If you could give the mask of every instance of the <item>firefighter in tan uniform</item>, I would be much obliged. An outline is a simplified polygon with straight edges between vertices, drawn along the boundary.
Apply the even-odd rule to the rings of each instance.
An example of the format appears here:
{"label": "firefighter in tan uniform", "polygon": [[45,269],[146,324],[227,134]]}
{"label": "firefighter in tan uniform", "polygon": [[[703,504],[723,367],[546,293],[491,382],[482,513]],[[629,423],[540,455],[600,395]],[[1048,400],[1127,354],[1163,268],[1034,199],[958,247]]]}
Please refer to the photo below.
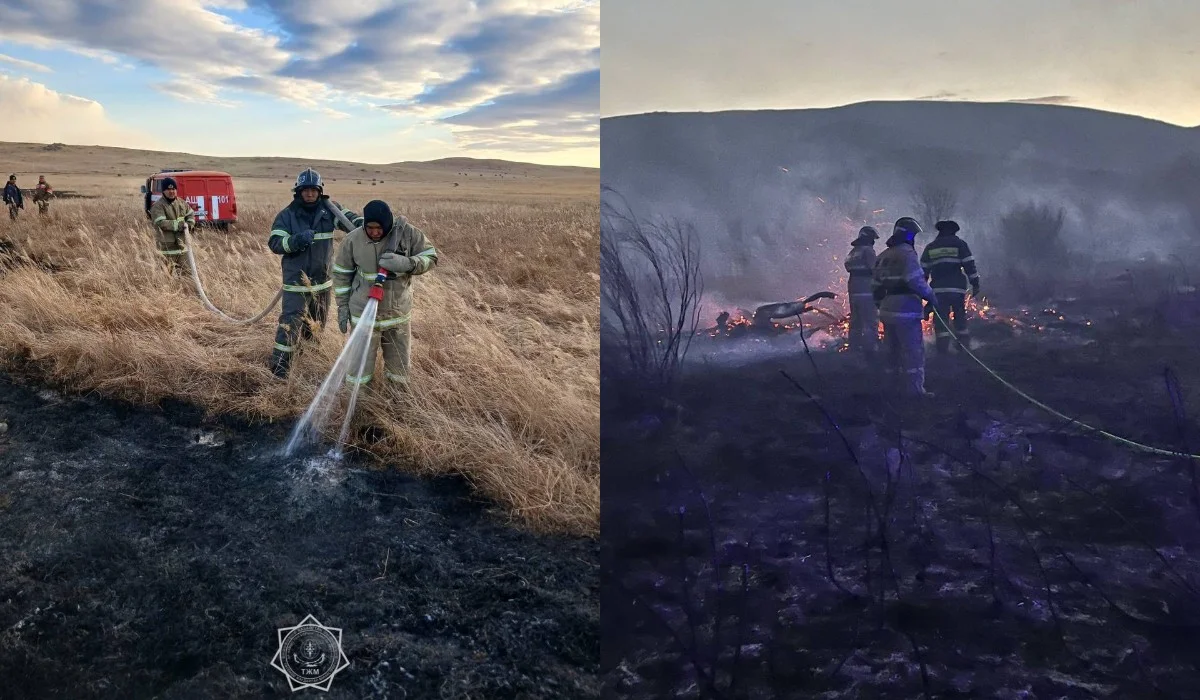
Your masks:
{"label": "firefighter in tan uniform", "polygon": [[371,338],[364,374],[358,377],[356,368],[345,378],[348,383],[368,384],[373,377],[376,356],[382,346],[386,379],[401,387],[407,386],[410,366],[410,320],[413,297],[412,277],[428,272],[438,262],[438,253],[424,233],[401,216],[396,220],[386,202],[375,200],[366,205],[363,212],[363,226],[348,234],[338,250],[332,269],[340,330],[346,333],[359,322],[378,271],[382,268],[388,271]]}
{"label": "firefighter in tan uniform", "polygon": [[922,323],[922,299],[936,306],[936,295],[925,279],[925,274],[915,250],[915,236],[922,231],[917,221],[909,216],[896,220],[892,236],[886,241],[887,249],[879,255],[873,272],[872,289],[884,327],[884,340],[890,356],[889,374],[902,374],[904,393],[913,396],[933,397],[924,387],[924,345]]}
{"label": "firefighter in tan uniform", "polygon": [[157,231],[157,241],[159,252],[167,259],[168,269],[174,274],[181,274],[186,271],[181,259],[186,252],[182,237],[183,228],[185,224],[191,229],[195,226],[194,212],[186,201],[178,197],[176,182],[173,178],[167,177],[162,180],[162,197],[152,204],[149,215]]}
{"label": "firefighter in tan uniform", "polygon": [[874,227],[864,226],[860,230],[844,262],[844,266],[848,274],[848,292],[850,308],[849,344],[850,350],[861,352],[869,356],[873,356],[878,346],[878,313],[874,302],[871,285],[876,256],[873,246],[879,235]]}

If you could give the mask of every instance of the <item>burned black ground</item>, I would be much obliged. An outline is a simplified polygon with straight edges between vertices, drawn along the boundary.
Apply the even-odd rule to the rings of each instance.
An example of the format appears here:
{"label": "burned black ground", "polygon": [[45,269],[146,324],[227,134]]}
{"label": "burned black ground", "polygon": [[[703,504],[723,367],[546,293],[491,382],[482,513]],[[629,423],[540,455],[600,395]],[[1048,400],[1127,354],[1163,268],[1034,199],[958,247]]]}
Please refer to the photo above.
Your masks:
{"label": "burned black ground", "polygon": [[[893,402],[881,393],[878,377],[845,354],[817,353],[815,369],[803,354],[731,368],[701,366],[682,383],[678,416],[633,414],[611,404],[603,418],[604,460],[602,669],[612,697],[981,698],[1200,698],[1200,515],[1189,460],[1145,454],[1065,424],[1010,392],[965,356],[930,357],[928,387],[938,398],[918,405]],[[1036,398],[1096,427],[1151,445],[1200,452],[1196,389],[1200,384],[1194,349],[1200,300],[1194,293],[1116,303],[1107,295],[1078,299],[1042,316],[1042,332],[1013,333],[1005,323],[976,322],[979,358]],[[1181,408],[1169,398],[1167,367],[1181,388]]]}
{"label": "burned black ground", "polygon": [[6,377],[0,379],[0,419],[8,422],[0,443],[0,692],[3,698],[111,698],[290,697],[285,676],[269,665],[278,646],[276,630],[313,615],[324,625],[341,628],[349,667],[332,679],[331,698],[553,698],[598,696],[598,546],[591,540],[539,537],[514,529],[456,479],[422,480],[349,462],[337,465],[316,457],[285,459],[274,456],[291,425],[252,426],[229,420],[211,420],[183,404],[144,410],[91,397],[77,398],[21,386]]}

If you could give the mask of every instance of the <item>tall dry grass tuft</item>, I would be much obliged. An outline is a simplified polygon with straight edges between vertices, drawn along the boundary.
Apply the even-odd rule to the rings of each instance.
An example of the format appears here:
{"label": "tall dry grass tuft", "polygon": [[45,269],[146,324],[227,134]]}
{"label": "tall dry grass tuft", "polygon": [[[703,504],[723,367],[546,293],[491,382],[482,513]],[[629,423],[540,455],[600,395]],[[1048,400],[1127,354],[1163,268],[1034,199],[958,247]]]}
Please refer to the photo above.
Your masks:
{"label": "tall dry grass tuft", "polygon": [[[437,269],[417,281],[413,321],[413,390],[403,396],[380,384],[361,397],[359,418],[378,427],[374,443],[356,445],[381,461],[426,473],[461,473],[480,491],[536,530],[595,536],[599,525],[599,471],[598,202],[533,204],[431,202],[399,208],[429,234],[444,255]],[[267,367],[279,309],[251,326],[226,323],[203,307],[189,280],[168,275],[135,199],[57,202],[49,222],[32,216],[0,225],[0,236],[11,244],[0,279],[0,304],[7,310],[0,324],[0,362],[10,371],[26,373],[75,391],[91,391],[147,405],[169,397],[186,400],[210,410],[265,421],[294,421],[304,411],[344,343],[332,312],[326,330],[299,355],[288,382],[274,381]],[[227,233],[202,229],[195,236],[197,262],[209,298],[226,313],[243,319],[258,313],[279,290],[279,261],[264,244],[279,203],[241,203],[239,227]],[[342,415],[336,415],[327,439],[334,440]]]}

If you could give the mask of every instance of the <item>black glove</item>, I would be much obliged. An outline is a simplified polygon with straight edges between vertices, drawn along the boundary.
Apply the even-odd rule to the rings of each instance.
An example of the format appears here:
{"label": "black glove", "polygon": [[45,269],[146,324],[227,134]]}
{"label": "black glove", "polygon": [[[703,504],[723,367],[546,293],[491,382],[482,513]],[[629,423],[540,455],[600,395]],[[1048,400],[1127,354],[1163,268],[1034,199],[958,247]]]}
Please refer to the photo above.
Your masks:
{"label": "black glove", "polygon": [[350,315],[349,304],[338,306],[338,323],[340,331],[344,334],[349,332]]}
{"label": "black glove", "polygon": [[972,288],[971,290],[972,296],[978,298],[980,293],[980,287],[978,282],[972,283]]}
{"label": "black glove", "polygon": [[297,234],[292,234],[290,241],[290,246],[295,251],[303,251],[312,244],[314,237],[314,232],[311,228]]}
{"label": "black glove", "polygon": [[926,302],[924,309],[924,318],[928,319],[933,317],[935,308],[931,303]]}

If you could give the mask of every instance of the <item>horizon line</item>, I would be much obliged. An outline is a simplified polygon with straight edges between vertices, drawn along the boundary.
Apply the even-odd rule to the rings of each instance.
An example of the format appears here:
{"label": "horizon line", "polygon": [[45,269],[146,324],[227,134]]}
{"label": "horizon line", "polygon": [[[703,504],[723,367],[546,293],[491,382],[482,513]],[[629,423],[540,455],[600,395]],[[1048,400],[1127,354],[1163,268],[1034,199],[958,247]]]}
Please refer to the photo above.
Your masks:
{"label": "horizon line", "polygon": [[240,160],[260,159],[289,160],[301,160],[313,162],[338,163],[379,167],[400,166],[413,164],[424,165],[453,160],[461,160],[483,162],[496,162],[543,168],[575,168],[589,170],[600,170],[599,166],[571,165],[563,164],[555,165],[498,158],[480,158],[468,156],[449,156],[428,160],[397,161],[380,163],[374,163],[363,161],[337,160],[326,158],[310,158],[302,156],[283,156],[261,155],[232,156],[205,154],[177,151],[172,151],[97,144],[86,144],[59,142],[13,141],[0,139],[0,145],[29,146],[49,146],[60,145],[64,147],[85,148],[101,148],[128,151],[200,158]]}
{"label": "horizon line", "polygon": [[1164,119],[1126,112],[1122,112],[1075,104],[1065,104],[1033,101],[1028,98],[1017,98],[1005,100],[940,99],[874,99],[821,107],[777,107],[706,109],[657,110],[601,115],[601,121],[609,119],[657,114],[677,115],[686,114],[720,114],[754,112],[828,111],[870,104],[891,103],[927,103],[993,105],[1009,105],[1031,107],[1044,107],[1083,110],[1152,121],[1183,129],[1200,129],[1200,124],[1188,125],[1168,121]]}

